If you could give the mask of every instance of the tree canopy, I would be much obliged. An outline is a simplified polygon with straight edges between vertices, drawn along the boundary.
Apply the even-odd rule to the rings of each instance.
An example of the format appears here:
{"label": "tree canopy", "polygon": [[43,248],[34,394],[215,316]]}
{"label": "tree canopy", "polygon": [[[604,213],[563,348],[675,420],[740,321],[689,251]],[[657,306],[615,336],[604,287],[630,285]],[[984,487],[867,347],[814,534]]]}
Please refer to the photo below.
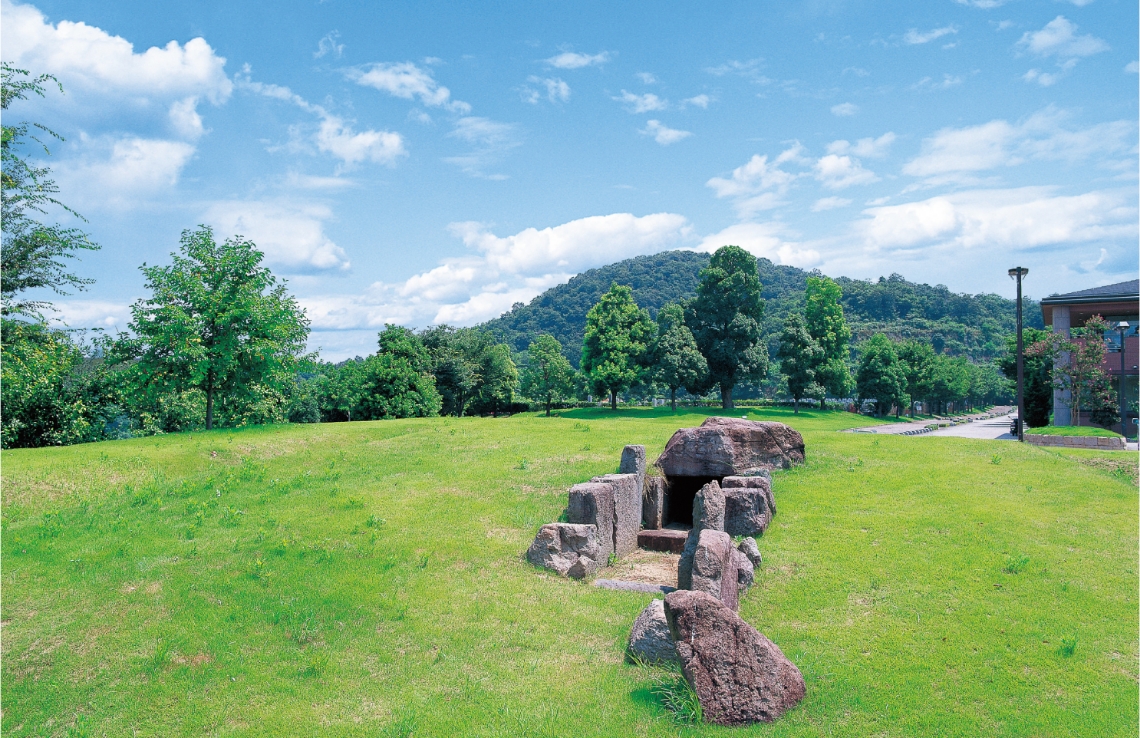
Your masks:
{"label": "tree canopy", "polygon": [[797,313],[792,313],[786,318],[784,330],[781,335],[779,353],[781,374],[786,378],[788,390],[793,399],[794,412],[798,413],[799,401],[805,397],[821,396],[825,390],[817,381],[817,368],[823,355],[823,350],[808,332],[804,319]]}
{"label": "tree canopy", "polygon": [[625,390],[646,375],[646,353],[655,332],[655,326],[647,311],[638,307],[628,286],[619,285],[615,283],[588,312],[582,351],[581,369],[597,393],[609,392],[612,410],[617,408],[617,393]]}
{"label": "tree canopy", "polygon": [[684,323],[684,311],[682,305],[670,303],[660,309],[657,318],[657,333],[650,351],[653,368],[653,379],[669,388],[672,409],[676,411],[676,390],[681,387],[694,394],[699,394],[707,390],[708,364],[700,352],[690,329]]}
{"label": "tree canopy", "polygon": [[529,344],[527,352],[527,364],[521,375],[521,390],[525,396],[530,397],[543,403],[548,418],[553,404],[571,396],[575,386],[573,368],[562,353],[562,348],[557,339],[548,334],[542,334]]}
{"label": "tree canopy", "polygon": [[765,311],[755,257],[738,246],[724,246],[714,253],[707,267],[702,271],[696,297],[686,305],[685,321],[692,331],[698,347],[708,363],[710,379],[720,385],[723,408],[733,408],[732,391],[738,382],[762,380],[768,373],[768,353],[762,338],[761,320]]}
{"label": "tree canopy", "polygon": [[825,401],[824,394],[828,393],[834,397],[847,397],[852,384],[848,363],[851,331],[846,322],[841,302],[842,290],[836,282],[825,276],[811,276],[806,279],[804,316],[807,330],[813,340],[818,344],[820,351],[815,368],[815,380],[825,393],[821,395],[821,408]]}
{"label": "tree canopy", "polygon": [[860,400],[875,400],[878,414],[883,415],[892,405],[899,407],[909,405],[910,399],[906,392],[906,378],[904,370],[891,340],[883,334],[875,334],[861,345],[861,356],[856,381],[857,394]]}

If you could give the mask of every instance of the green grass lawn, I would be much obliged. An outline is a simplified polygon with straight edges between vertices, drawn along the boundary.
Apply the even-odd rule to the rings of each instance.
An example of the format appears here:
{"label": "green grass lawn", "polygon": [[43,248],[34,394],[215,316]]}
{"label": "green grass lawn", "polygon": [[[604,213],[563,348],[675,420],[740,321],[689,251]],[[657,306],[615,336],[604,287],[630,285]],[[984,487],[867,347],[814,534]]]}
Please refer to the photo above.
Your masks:
{"label": "green grass lawn", "polygon": [[808,697],[779,723],[737,730],[676,726],[649,689],[654,675],[622,661],[630,626],[651,595],[611,591],[546,575],[521,559],[539,524],[558,519],[570,485],[616,468],[623,444],[644,443],[653,459],[676,428],[700,423],[702,415],[589,409],[554,418],[438,419],[256,428],[2,453],[2,731],[5,736],[236,735],[594,736],[743,735],[784,736],[1132,736],[1137,732],[1138,503],[1134,454],[1068,453],[1005,442],[837,433],[873,421],[843,412],[749,410],[748,417],[785,420],[805,433],[807,464],[775,477],[779,514],[759,544],[765,559],[740,614],[776,642],[804,673]]}
{"label": "green grass lawn", "polygon": [[1096,437],[1119,437],[1118,433],[1103,428],[1092,426],[1047,426],[1036,428],[1027,428],[1026,433],[1042,435],[1071,436]]}

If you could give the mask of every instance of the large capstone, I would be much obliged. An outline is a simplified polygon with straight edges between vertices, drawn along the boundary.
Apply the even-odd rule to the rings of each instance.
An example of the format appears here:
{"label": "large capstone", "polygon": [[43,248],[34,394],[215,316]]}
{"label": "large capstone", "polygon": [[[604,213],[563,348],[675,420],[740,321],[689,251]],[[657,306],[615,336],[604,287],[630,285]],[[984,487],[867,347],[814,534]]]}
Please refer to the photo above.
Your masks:
{"label": "large capstone", "polygon": [[801,434],[784,424],[775,422],[762,422],[720,417],[709,417],[700,427],[680,429],[672,436],[656,464],[667,477],[693,477],[716,478],[753,475],[766,470],[785,468],[803,462],[805,446]]}
{"label": "large capstone", "polygon": [[640,483],[636,474],[611,474],[593,478],[592,482],[611,485],[614,504],[613,526],[613,550],[619,558],[637,550],[637,534],[641,527],[642,507],[642,495]]}
{"label": "large capstone", "polygon": [[646,663],[658,663],[678,660],[672,636],[665,616],[663,601],[655,598],[643,610],[636,619],[631,631],[627,652],[629,658]]}
{"label": "large capstone", "polygon": [[595,526],[597,532],[598,560],[602,566],[608,565],[610,556],[614,551],[614,489],[612,484],[591,482],[574,485],[569,492],[568,518],[570,523]]}
{"label": "large capstone", "polygon": [[600,552],[595,525],[562,523],[545,524],[540,528],[536,537],[526,554],[527,560],[531,563],[551,570],[561,575],[580,579],[594,574],[599,567]]}
{"label": "large capstone", "polygon": [[805,694],[804,680],[798,668],[788,660],[778,647],[716,598],[704,592],[682,590],[667,594],[664,603],[665,614],[685,678],[697,693],[705,721],[720,725],[735,726],[774,721],[801,701]]}

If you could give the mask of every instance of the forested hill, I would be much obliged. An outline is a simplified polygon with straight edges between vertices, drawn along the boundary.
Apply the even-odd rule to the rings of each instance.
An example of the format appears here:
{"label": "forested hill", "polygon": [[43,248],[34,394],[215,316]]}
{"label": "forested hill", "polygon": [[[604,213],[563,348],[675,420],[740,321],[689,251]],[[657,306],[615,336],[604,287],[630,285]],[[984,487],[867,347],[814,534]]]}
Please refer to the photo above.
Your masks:
{"label": "forested hill", "polygon": [[[856,343],[878,331],[897,338],[918,338],[930,341],[939,352],[985,360],[1003,352],[1003,336],[1015,330],[1016,311],[1014,302],[992,294],[969,295],[950,292],[946,287],[911,283],[896,274],[873,281],[834,278],[842,289],[845,314],[855,336]],[[694,297],[700,271],[708,262],[709,254],[686,251],[672,251],[629,259],[585,272],[535,298],[528,304],[516,303],[509,312],[482,325],[517,351],[525,350],[531,339],[542,333],[550,333],[561,342],[568,358],[578,366],[587,311],[614,282],[632,287],[634,299],[654,316],[664,304]],[[793,267],[776,265],[761,257],[757,263],[766,305],[764,325],[772,356],[785,315],[792,310],[802,310],[806,280],[812,273]],[[1036,301],[1028,300],[1024,306],[1026,326],[1042,327],[1041,311]]]}

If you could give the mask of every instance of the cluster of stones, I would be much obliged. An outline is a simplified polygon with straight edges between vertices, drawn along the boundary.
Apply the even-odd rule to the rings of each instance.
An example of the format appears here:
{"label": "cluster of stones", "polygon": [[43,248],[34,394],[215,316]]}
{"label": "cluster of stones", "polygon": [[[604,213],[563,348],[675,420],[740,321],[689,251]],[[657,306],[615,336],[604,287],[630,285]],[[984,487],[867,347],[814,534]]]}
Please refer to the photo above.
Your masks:
{"label": "cluster of stones", "polygon": [[651,602],[638,617],[631,631],[628,654],[643,662],[679,661],[685,677],[698,696],[706,722],[733,726],[775,720],[804,698],[804,677],[773,643],[737,615],[740,598],[753,583],[761,555],[755,537],[764,534],[776,512],[771,472],[804,462],[803,436],[784,424],[711,417],[699,427],[677,430],[656,462],[657,475],[647,476],[644,446],[626,446],[618,474],[601,476],[569,490],[568,522],[543,525],[526,556],[531,562],[570,577],[583,578],[638,547],[680,553],[677,590]]}

